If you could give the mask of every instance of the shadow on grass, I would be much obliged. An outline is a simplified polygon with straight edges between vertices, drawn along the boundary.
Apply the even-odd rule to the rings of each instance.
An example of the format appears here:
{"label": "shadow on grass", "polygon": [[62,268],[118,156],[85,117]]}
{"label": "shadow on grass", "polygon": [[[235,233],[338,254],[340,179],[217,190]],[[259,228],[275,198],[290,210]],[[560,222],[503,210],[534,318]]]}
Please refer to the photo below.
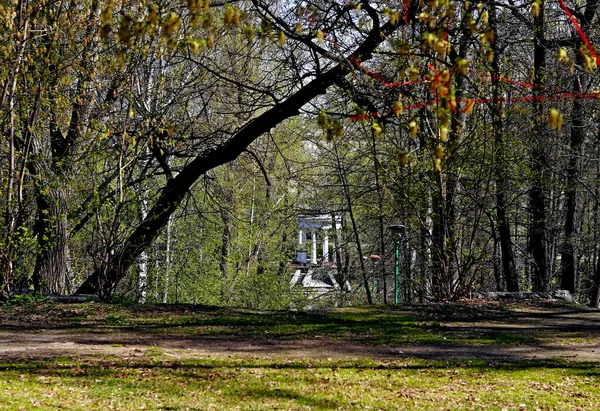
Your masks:
{"label": "shadow on grass", "polygon": [[[441,324],[437,321],[418,321],[412,315],[404,313],[369,314],[304,314],[272,313],[246,314],[235,315],[187,316],[167,319],[155,318],[146,318],[138,319],[121,316],[108,315],[105,319],[91,323],[74,323],[50,327],[57,330],[76,330],[98,332],[123,331],[159,338],[173,335],[194,340],[219,336],[252,339],[266,341],[322,338],[356,343],[378,345],[387,345],[413,343],[426,344],[506,344],[523,343],[534,344],[539,342],[533,333],[509,329],[499,330],[491,328],[481,327],[470,329],[457,329]],[[18,331],[39,329],[41,327],[12,327],[0,326],[0,329]]]}
{"label": "shadow on grass", "polygon": [[[98,304],[80,304],[73,309],[65,308],[40,307],[40,312],[52,320],[42,324],[40,320],[11,327],[0,327],[6,330],[35,330],[41,328],[103,332],[119,331],[130,332],[158,339],[167,335],[197,340],[220,336],[269,341],[320,338],[374,345],[423,344],[476,344],[480,345],[501,344],[541,344],[541,338],[553,333],[557,338],[569,337],[574,333],[583,332],[588,336],[600,336],[600,322],[562,322],[563,316],[587,311],[583,309],[564,306],[554,307],[552,312],[543,313],[521,312],[498,305],[452,303],[388,307],[378,306],[349,309],[303,312],[281,311],[257,311],[216,307],[185,305],[123,306]],[[543,320],[552,320],[551,324],[540,325]]]}
{"label": "shadow on grass", "polygon": [[[595,385],[600,377],[599,363],[576,363],[560,360],[504,362],[474,361],[439,361],[409,360],[386,361],[364,360],[270,360],[238,357],[180,361],[103,359],[73,360],[65,357],[42,361],[0,361],[0,380],[7,382],[18,381],[36,392],[40,389],[49,390],[54,394],[63,390],[76,393],[81,389],[96,400],[126,403],[133,396],[151,398],[150,408],[177,410],[190,409],[207,409],[217,403],[217,409],[239,408],[246,409],[283,409],[305,407],[311,409],[354,409],[365,408],[352,402],[367,394],[365,405],[382,393],[400,393],[418,388],[417,394],[425,395],[426,390],[433,389],[432,403],[426,402],[422,409],[452,409],[440,399],[436,399],[436,393],[444,392],[446,384],[454,384],[462,399],[462,383],[478,388],[483,384],[492,388],[498,379],[512,383],[518,382],[529,388],[537,381],[544,381],[546,375],[570,377],[580,377],[575,388],[568,386],[569,391]],[[398,404],[399,398],[394,396],[380,409],[391,409]],[[528,388],[535,394],[540,394],[534,389]],[[534,373],[523,375],[522,371]]]}
{"label": "shadow on grass", "polygon": [[483,372],[495,370],[516,371],[551,369],[560,369],[584,376],[600,377],[600,363],[593,361],[584,362],[561,359],[491,361],[487,360],[429,360],[417,359],[383,360],[362,359],[358,360],[317,360],[261,359],[240,357],[197,359],[177,361],[154,359],[145,360],[97,359],[75,360],[64,356],[42,360],[30,360],[0,361],[0,373],[12,372],[21,374],[67,377],[82,377],[97,378],[121,375],[121,371],[142,370],[152,370],[182,377],[203,377],[208,380],[214,380],[216,375],[219,378],[233,378],[237,373],[215,374],[215,370],[238,370],[259,369],[283,371],[288,370],[353,370],[357,371],[376,370],[388,371],[451,370],[459,369]]}

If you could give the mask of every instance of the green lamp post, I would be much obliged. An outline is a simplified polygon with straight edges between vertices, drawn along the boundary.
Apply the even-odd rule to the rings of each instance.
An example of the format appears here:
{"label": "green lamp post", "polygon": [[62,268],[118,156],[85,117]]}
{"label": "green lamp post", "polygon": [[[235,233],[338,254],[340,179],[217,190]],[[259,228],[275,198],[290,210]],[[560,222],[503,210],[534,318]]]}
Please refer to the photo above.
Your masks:
{"label": "green lamp post", "polygon": [[399,243],[405,232],[405,225],[391,225],[387,227],[391,231],[394,242],[395,248],[395,286],[394,290],[395,294],[394,300],[395,304],[399,304]]}

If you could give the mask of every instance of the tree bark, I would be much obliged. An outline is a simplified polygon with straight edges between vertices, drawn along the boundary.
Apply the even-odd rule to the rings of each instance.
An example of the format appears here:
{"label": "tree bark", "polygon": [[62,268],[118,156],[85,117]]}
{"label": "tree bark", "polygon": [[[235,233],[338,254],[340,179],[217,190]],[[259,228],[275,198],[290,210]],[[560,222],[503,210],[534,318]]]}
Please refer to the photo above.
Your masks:
{"label": "tree bark", "polygon": [[[453,297],[455,286],[459,281],[458,257],[460,253],[459,246],[456,236],[456,219],[455,198],[459,180],[459,174],[455,155],[458,151],[460,140],[463,115],[458,111],[453,114],[450,106],[446,107],[450,121],[447,142],[439,141],[440,145],[445,146],[446,156],[443,163],[443,168],[435,172],[437,190],[432,190],[432,204],[433,214],[432,239],[434,248],[433,263],[432,291],[435,298],[444,300]],[[450,60],[454,62],[465,57],[470,37],[467,23],[463,21],[458,48],[450,48]],[[464,76],[456,76],[454,97],[458,101],[463,97]]]}
{"label": "tree bark", "polygon": [[27,168],[35,183],[35,197],[37,209],[37,217],[34,228],[38,239],[39,250],[33,277],[34,289],[43,293],[64,294],[70,290],[70,255],[68,243],[69,239],[68,218],[68,205],[65,176],[68,170],[68,157],[71,153],[72,148],[79,136],[79,127],[83,106],[75,103],[72,109],[67,134],[64,136],[55,120],[56,114],[52,115],[49,127],[49,139],[45,140],[40,138],[30,131],[33,127],[37,114],[36,107],[32,112],[25,135],[32,140],[32,157],[27,163]]}
{"label": "tree bark", "polygon": [[68,242],[69,235],[67,217],[67,201],[65,192],[62,187],[56,188],[37,188],[36,199],[38,214],[35,227],[38,237],[38,242],[40,249],[40,253],[37,258],[34,274],[34,288],[41,292],[61,295],[66,293],[70,280],[69,276],[70,256]]}

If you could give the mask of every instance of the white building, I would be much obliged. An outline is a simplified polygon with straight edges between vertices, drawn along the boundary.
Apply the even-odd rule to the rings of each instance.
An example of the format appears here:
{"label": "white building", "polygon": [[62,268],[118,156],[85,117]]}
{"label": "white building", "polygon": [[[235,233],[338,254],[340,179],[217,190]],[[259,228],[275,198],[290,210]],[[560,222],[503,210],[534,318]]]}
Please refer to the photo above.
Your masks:
{"label": "white building", "polygon": [[[299,232],[298,241],[298,250],[296,262],[300,264],[307,264],[314,265],[331,263],[336,264],[336,255],[335,251],[337,234],[342,226],[339,218],[334,219],[331,215],[323,215],[305,216],[299,216],[298,221]],[[322,251],[320,258],[318,255],[318,243],[321,243]]]}

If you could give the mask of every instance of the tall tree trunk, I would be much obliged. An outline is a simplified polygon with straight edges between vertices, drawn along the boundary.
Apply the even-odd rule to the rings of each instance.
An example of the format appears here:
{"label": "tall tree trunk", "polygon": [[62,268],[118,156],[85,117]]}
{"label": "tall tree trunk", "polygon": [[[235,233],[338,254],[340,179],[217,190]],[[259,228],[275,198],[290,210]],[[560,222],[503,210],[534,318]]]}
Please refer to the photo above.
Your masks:
{"label": "tall tree trunk", "polygon": [[165,304],[168,302],[169,288],[170,284],[171,262],[171,244],[172,226],[173,220],[172,216],[170,216],[167,223],[166,230],[166,236],[165,259],[165,276],[163,294],[162,299],[162,303]]}
{"label": "tall tree trunk", "polygon": [[39,252],[37,256],[33,279],[35,289],[44,293],[63,294],[68,291],[70,279],[70,255],[68,243],[69,233],[67,217],[68,211],[66,174],[68,170],[67,160],[72,148],[79,136],[79,128],[83,106],[77,103],[73,106],[67,134],[63,135],[56,121],[56,114],[52,114],[49,130],[49,139],[43,139],[32,132],[36,120],[38,109],[36,104],[33,109],[27,124],[27,129],[24,135],[31,139],[32,158],[27,163],[27,168],[35,184],[35,197],[38,215],[35,225],[35,232],[38,238]]}
{"label": "tall tree trunk", "polygon": [[[489,44],[494,55],[491,64],[492,94],[492,132],[495,143],[494,158],[495,189],[498,232],[500,243],[502,268],[508,292],[515,292],[519,291],[518,279],[514,260],[509,221],[507,217],[507,209],[506,194],[508,190],[508,185],[506,181],[506,149],[503,135],[501,92],[499,77],[499,51],[497,45],[497,33],[495,37]],[[497,23],[495,0],[488,1],[490,28],[496,31]]]}
{"label": "tall tree trunk", "polygon": [[[576,280],[577,272],[575,238],[577,237],[576,216],[578,204],[577,186],[579,177],[579,161],[585,136],[585,129],[584,125],[585,113],[583,102],[577,98],[573,103],[571,115],[571,133],[570,140],[569,161],[566,173],[567,177],[565,194],[566,204],[566,215],[564,227],[564,241],[561,258],[562,263],[561,284],[561,289],[569,290],[573,295],[576,291]],[[583,32],[588,32],[598,7],[598,0],[589,0],[580,23]],[[574,77],[573,84],[573,92],[578,93],[586,92],[589,84],[589,75],[585,72]],[[578,66],[583,66],[584,60],[578,47],[581,43],[578,38],[574,38],[572,48]]]}
{"label": "tall tree trunk", "polygon": [[348,254],[346,244],[345,231],[345,216],[343,213],[340,219],[341,229],[337,230],[337,218],[336,213],[332,212],[331,214],[332,226],[334,230],[334,251],[337,273],[336,281],[342,290],[346,290],[346,286],[348,278],[349,262]]}
{"label": "tall tree trunk", "polygon": [[369,285],[367,270],[365,265],[364,256],[362,248],[362,242],[360,238],[359,232],[354,213],[352,201],[352,195],[351,195],[346,173],[342,165],[338,150],[337,143],[333,141],[334,148],[337,164],[337,170],[343,189],[347,204],[348,215],[349,215],[351,221],[356,247],[357,245],[358,256],[365,293],[368,304],[373,304],[372,294]]}
{"label": "tall tree trunk", "polygon": [[[146,300],[148,271],[148,253],[144,250],[139,256],[138,260],[137,279],[137,302],[140,304],[144,304]],[[142,221],[147,217],[148,207],[148,191],[146,187],[143,187],[141,191],[140,208],[140,216]]]}
{"label": "tall tree trunk", "polygon": [[561,260],[562,265],[561,276],[561,289],[568,290],[572,293],[575,294],[576,266],[576,254],[575,239],[577,235],[576,224],[576,215],[578,203],[577,188],[577,181],[579,176],[578,163],[584,138],[583,121],[584,112],[581,101],[576,100],[573,104],[570,145],[569,160],[568,167],[566,171],[567,177],[565,194],[566,210],[564,229],[564,242],[562,247]]}
{"label": "tall tree trunk", "polygon": [[17,216],[15,212],[14,201],[15,183],[16,147],[14,101],[14,95],[16,87],[16,81],[17,71],[9,98],[9,143],[7,179],[6,188],[5,219],[4,247],[0,256],[0,300],[6,300],[11,297],[12,291],[13,273],[14,269],[13,264],[14,255],[13,238],[17,224]]}
{"label": "tall tree trunk", "polygon": [[[419,222],[420,226],[419,235],[419,250],[418,254],[419,266],[419,302],[424,303],[427,297],[432,294],[435,289],[436,285],[433,257],[435,253],[435,245],[430,241],[435,237],[433,233],[433,223],[434,217],[432,208],[430,195],[426,194],[419,196]],[[426,144],[425,133],[420,132],[419,135],[419,140],[418,161],[422,162],[426,161],[426,153],[425,155]],[[418,173],[418,186],[422,187],[426,178],[425,172],[421,170]],[[423,131],[423,117],[418,127]],[[433,275],[430,274],[433,270]]]}
{"label": "tall tree trunk", "polygon": [[546,51],[544,41],[544,32],[545,28],[544,19],[544,0],[539,2],[540,10],[538,16],[534,17],[533,31],[534,37],[534,86],[533,93],[535,101],[534,107],[535,111],[534,138],[533,147],[531,155],[531,167],[532,175],[531,188],[529,194],[529,209],[531,216],[529,231],[529,250],[533,258],[532,277],[533,291],[547,291],[549,283],[549,277],[547,267],[547,252],[546,201],[544,188],[546,184],[545,181],[548,177],[547,162],[545,151],[545,136],[547,132],[544,109],[542,100],[546,73],[545,67]]}
{"label": "tall tree trunk", "polygon": [[[379,254],[382,258],[385,257],[385,238],[384,209],[384,191],[380,180],[379,163],[377,154],[375,133],[371,131],[372,152],[375,182],[375,186],[377,193],[378,210],[379,248]],[[378,266],[381,272],[380,276],[381,276],[383,299],[383,304],[387,304],[387,285],[386,264],[381,262]],[[375,267],[373,270],[375,276]]]}
{"label": "tall tree trunk", "polygon": [[223,228],[221,240],[221,249],[219,265],[222,279],[226,282],[229,277],[229,263],[231,250],[232,232],[233,221],[231,216],[229,210],[223,209],[221,211],[221,217],[223,225]]}
{"label": "tall tree trunk", "polygon": [[434,298],[439,299],[445,299],[448,297],[447,282],[448,262],[447,253],[447,245],[445,231],[446,222],[445,219],[445,210],[443,209],[444,199],[444,185],[440,176],[437,186],[437,190],[432,190],[432,233],[433,248],[432,253],[432,266],[433,270],[432,277],[432,293]]}
{"label": "tall tree trunk", "polygon": [[[598,307],[600,303],[600,245],[598,245],[598,228],[600,225],[599,216],[600,204],[599,200],[600,196],[600,187],[597,183],[593,195],[594,206],[593,207],[593,217],[592,221],[593,225],[593,234],[594,254],[592,262],[592,267],[595,273],[591,276],[592,288],[591,286],[589,306],[594,307]],[[597,181],[600,181],[600,163],[598,163],[596,169],[596,177]],[[600,152],[598,149],[596,153]]]}
{"label": "tall tree trunk", "polygon": [[[455,285],[459,283],[458,255],[460,255],[459,245],[456,236],[456,220],[455,199],[459,173],[456,167],[456,155],[460,142],[461,130],[463,115],[458,111],[453,113],[452,108],[445,98],[441,98],[442,105],[439,109],[446,111],[450,121],[444,124],[443,117],[437,117],[440,124],[440,145],[444,146],[446,153],[446,157],[436,175],[436,190],[432,190],[433,225],[432,230],[433,243],[435,250],[434,257],[434,275],[432,279],[432,289],[434,296],[439,299],[448,299],[454,296]],[[455,62],[465,57],[470,35],[467,24],[462,24],[458,48],[450,47],[450,61]],[[454,87],[455,91],[454,96],[457,101],[461,100],[463,93],[464,77],[459,75],[455,79]],[[447,143],[441,137],[441,127],[449,128],[447,132]]]}
{"label": "tall tree trunk", "polygon": [[38,236],[38,243],[40,247],[40,252],[37,258],[34,275],[34,288],[44,293],[65,294],[69,285],[69,265],[70,267],[68,240],[69,235],[67,217],[67,199],[63,188],[37,187],[36,199],[38,214],[35,228]]}
{"label": "tall tree trunk", "polygon": [[[57,105],[56,97],[59,92],[61,69],[53,62],[39,72],[32,72],[33,79],[37,77],[37,94],[29,111],[22,134],[25,142],[25,153],[21,178],[21,185],[26,167],[35,185],[35,197],[37,208],[37,218],[35,227],[39,248],[33,278],[35,289],[47,293],[63,294],[70,291],[71,270],[69,246],[69,234],[67,217],[68,211],[67,189],[68,185],[68,174],[71,170],[72,162],[70,158],[72,150],[80,135],[80,127],[87,112],[91,98],[87,95],[86,76],[77,77],[72,97],[73,102],[69,112]],[[54,51],[63,59],[66,50],[55,46],[57,31],[41,29],[41,42],[46,48],[46,58]],[[73,10],[74,4],[67,5],[60,3],[52,6],[54,14],[48,14],[50,9],[44,10],[47,15],[53,17],[47,23],[49,28],[53,23],[52,19],[62,19],[65,14]],[[49,111],[49,129],[42,131],[37,124],[41,122],[38,115],[45,110]],[[88,19],[91,23],[99,8],[99,3],[94,1],[90,5]],[[89,24],[83,35],[84,39],[90,39],[97,28],[94,24]],[[61,130],[60,118],[64,115],[69,116],[66,135]],[[85,45],[88,51],[93,49],[95,42],[91,41]],[[32,156],[26,156],[30,145]],[[46,96],[41,90],[47,90]],[[37,127],[37,134],[33,131]]]}
{"label": "tall tree trunk", "polygon": [[[589,306],[596,308],[600,307],[600,260],[596,264],[594,276],[592,280],[591,294],[590,299]],[[600,246],[597,247],[597,252],[600,253]]]}
{"label": "tall tree trunk", "polygon": [[[146,111],[150,113],[157,113],[158,98],[162,93],[159,77],[164,74],[163,57],[157,57],[154,52],[147,58],[148,69],[143,78],[136,80],[140,83],[146,82],[143,97],[143,106]],[[138,303],[142,304],[146,301],[148,277],[148,253],[144,249],[140,254],[138,259],[137,280],[137,299]],[[140,218],[142,222],[147,218],[148,212],[148,200],[149,190],[145,181],[141,181],[139,189],[140,193]],[[141,177],[151,167],[153,160],[151,144],[144,149],[145,159],[142,163]],[[166,164],[166,168],[170,170],[170,157],[164,154]],[[170,243],[170,227],[167,227],[167,242]],[[153,147],[155,151],[160,151],[160,149]],[[168,281],[165,281],[166,287],[168,287]],[[172,224],[169,221],[168,225]]]}

